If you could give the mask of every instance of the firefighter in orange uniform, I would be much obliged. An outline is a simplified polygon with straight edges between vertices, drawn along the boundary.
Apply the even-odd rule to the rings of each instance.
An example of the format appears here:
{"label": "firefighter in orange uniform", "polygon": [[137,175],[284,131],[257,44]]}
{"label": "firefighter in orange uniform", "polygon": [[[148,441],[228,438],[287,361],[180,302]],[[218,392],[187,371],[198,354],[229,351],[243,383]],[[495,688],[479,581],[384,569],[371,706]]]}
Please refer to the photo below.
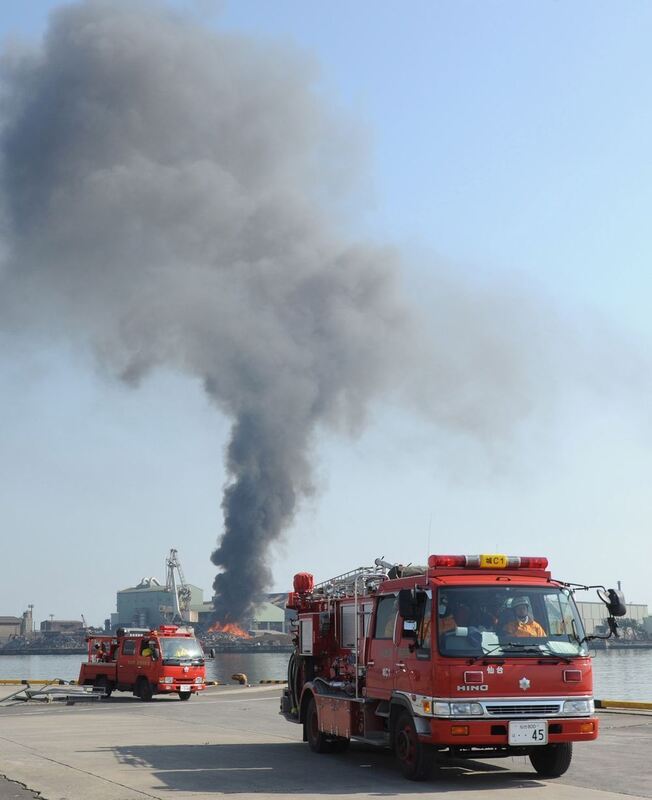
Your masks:
{"label": "firefighter in orange uniform", "polygon": [[531,609],[530,603],[527,597],[516,597],[512,604],[512,609],[514,610],[515,618],[506,624],[504,630],[506,634],[518,637],[545,637],[546,633],[541,625],[533,619]]}

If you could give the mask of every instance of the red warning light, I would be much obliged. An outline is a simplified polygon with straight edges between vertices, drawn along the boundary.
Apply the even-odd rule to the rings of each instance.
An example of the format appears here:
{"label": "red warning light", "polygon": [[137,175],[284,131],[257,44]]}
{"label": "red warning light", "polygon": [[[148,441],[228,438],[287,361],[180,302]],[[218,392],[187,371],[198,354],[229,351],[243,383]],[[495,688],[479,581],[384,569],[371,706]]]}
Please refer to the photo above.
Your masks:
{"label": "red warning light", "polygon": [[548,566],[548,559],[544,557],[520,557],[520,567],[524,569],[540,569],[545,570]]}
{"label": "red warning light", "polygon": [[431,555],[428,559],[428,568],[445,567],[465,567],[467,557],[463,555]]}

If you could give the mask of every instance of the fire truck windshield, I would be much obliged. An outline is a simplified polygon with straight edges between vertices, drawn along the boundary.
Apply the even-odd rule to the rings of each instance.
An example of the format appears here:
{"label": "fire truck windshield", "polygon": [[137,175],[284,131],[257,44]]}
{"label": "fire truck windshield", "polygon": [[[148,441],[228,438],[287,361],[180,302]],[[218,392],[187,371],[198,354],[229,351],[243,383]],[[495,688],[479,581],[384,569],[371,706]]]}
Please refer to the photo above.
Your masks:
{"label": "fire truck windshield", "polygon": [[557,656],[563,658],[588,654],[582,622],[569,590],[553,587],[517,586],[461,587],[439,588],[436,610],[439,650],[442,655],[459,657],[491,655],[499,656],[504,655],[523,657]]}
{"label": "fire truck windshield", "polygon": [[192,662],[201,661],[203,664],[204,655],[199,643],[195,638],[177,637],[161,637],[159,641],[161,648],[163,661],[167,663],[176,662]]}

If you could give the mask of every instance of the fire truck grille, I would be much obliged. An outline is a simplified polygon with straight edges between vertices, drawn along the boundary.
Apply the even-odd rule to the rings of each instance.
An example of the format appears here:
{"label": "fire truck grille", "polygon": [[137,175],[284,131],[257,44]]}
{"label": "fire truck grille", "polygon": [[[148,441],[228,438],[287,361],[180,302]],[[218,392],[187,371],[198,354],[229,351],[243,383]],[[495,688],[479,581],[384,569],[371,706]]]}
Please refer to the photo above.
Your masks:
{"label": "fire truck grille", "polygon": [[513,717],[551,715],[559,714],[561,705],[557,704],[542,705],[522,704],[504,705],[486,704],[486,710],[489,715],[505,717]]}

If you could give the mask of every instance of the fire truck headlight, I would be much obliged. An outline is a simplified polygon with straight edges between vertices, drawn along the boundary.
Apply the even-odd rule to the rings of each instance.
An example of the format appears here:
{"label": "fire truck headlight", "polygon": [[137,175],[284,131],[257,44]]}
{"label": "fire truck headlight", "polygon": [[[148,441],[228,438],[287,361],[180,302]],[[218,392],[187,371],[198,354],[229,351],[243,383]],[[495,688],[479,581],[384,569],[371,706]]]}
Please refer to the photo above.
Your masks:
{"label": "fire truck headlight", "polygon": [[564,702],[562,713],[567,714],[590,714],[594,713],[594,703],[593,699],[584,699],[582,700],[568,700]]}
{"label": "fire truck headlight", "polygon": [[195,681],[196,684],[202,684],[203,682],[203,678],[200,676],[196,678]]}
{"label": "fire truck headlight", "polygon": [[459,702],[461,703],[451,703],[451,714],[454,716],[462,716],[483,715],[483,707],[478,703]]}
{"label": "fire truck headlight", "polygon": [[450,716],[450,704],[445,702],[434,702],[432,705],[432,714],[435,716]]}
{"label": "fire truck headlight", "polygon": [[166,677],[161,677],[159,680],[160,683],[169,684],[173,683],[173,677],[171,676],[164,676]]}

